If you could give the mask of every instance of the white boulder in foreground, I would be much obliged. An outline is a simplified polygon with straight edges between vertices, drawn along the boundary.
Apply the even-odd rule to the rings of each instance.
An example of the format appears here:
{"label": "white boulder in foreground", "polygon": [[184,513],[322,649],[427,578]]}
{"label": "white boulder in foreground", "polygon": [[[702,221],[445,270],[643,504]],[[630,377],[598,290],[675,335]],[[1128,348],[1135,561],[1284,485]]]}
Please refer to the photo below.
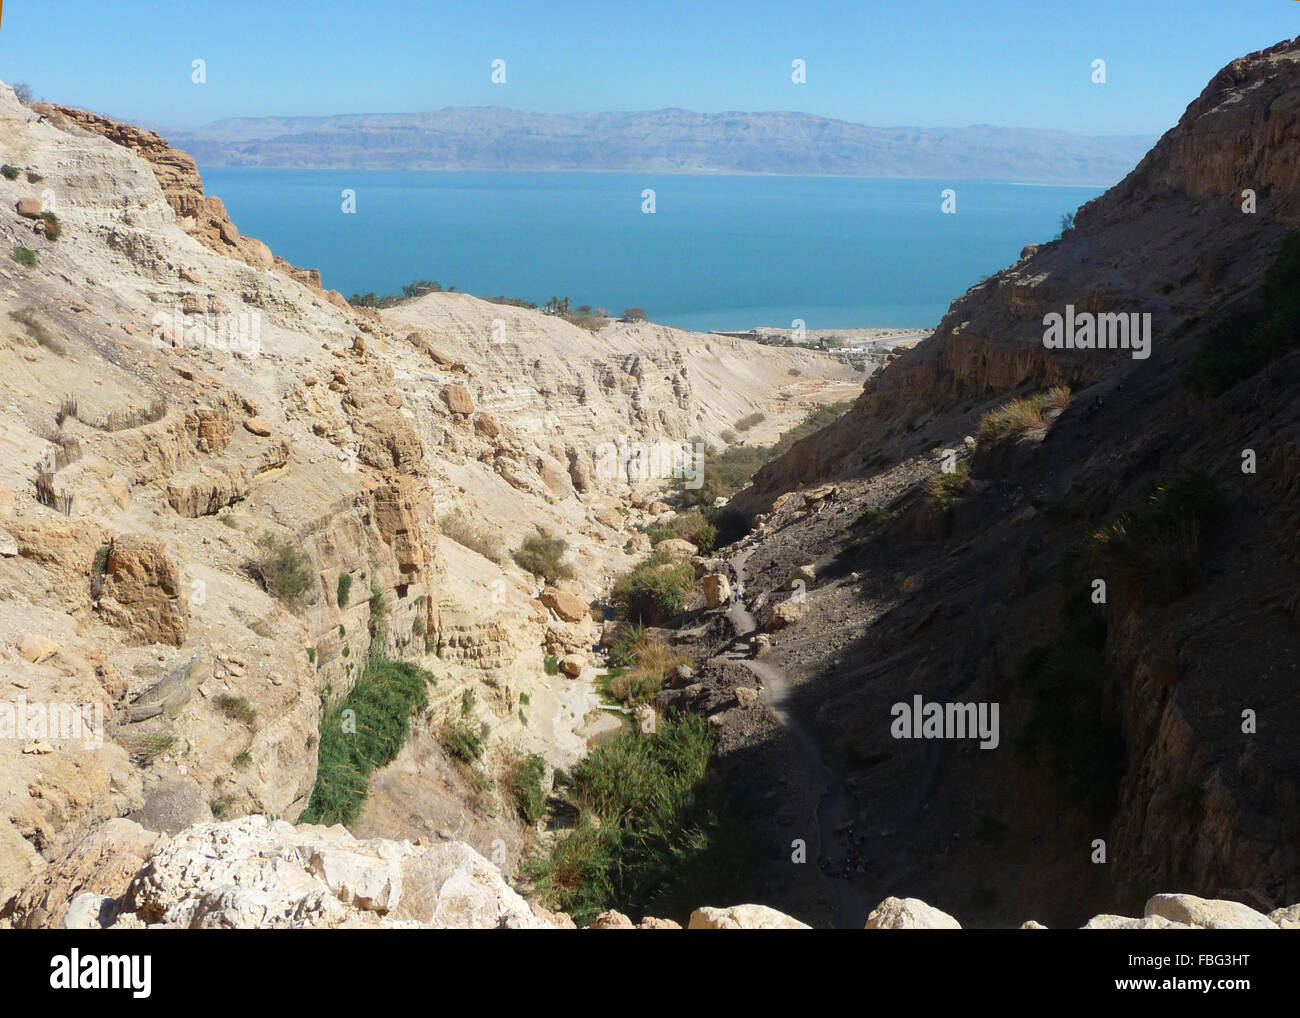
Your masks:
{"label": "white boulder in foreground", "polygon": [[689,921],[687,929],[812,929],[807,925],[774,909],[761,905],[745,904],[724,908],[704,907],[694,910]]}
{"label": "white boulder in foreground", "polygon": [[904,898],[888,897],[870,913],[865,929],[962,929],[956,919],[916,898]]}

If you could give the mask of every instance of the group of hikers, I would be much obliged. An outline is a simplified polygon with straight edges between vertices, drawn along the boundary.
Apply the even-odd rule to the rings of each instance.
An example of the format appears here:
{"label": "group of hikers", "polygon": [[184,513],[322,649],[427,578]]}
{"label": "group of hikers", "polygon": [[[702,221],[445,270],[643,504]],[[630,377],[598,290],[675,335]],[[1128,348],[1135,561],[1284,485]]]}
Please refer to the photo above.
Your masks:
{"label": "group of hikers", "polygon": [[849,823],[844,832],[844,836],[847,852],[843,858],[828,858],[824,855],[818,857],[818,866],[822,872],[833,878],[848,879],[854,875],[866,872],[869,867],[868,861],[863,854],[863,845],[859,842],[866,840],[857,838],[855,823]]}

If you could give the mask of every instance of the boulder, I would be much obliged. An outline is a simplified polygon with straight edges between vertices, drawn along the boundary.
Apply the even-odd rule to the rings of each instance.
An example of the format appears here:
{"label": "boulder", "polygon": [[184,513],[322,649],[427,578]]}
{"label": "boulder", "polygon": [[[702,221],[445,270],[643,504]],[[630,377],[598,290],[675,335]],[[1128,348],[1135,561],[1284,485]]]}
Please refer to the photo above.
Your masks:
{"label": "boulder", "polygon": [[918,899],[889,897],[880,903],[870,914],[865,929],[961,929],[960,924],[951,916]]}
{"label": "boulder", "polygon": [[670,538],[659,542],[655,547],[655,551],[662,551],[674,559],[689,559],[698,553],[697,546],[688,541],[678,538]]}
{"label": "boulder", "polygon": [[725,908],[703,907],[692,912],[687,929],[811,929],[811,927],[777,910],[761,905],[745,904]]}
{"label": "boulder", "polygon": [[24,198],[18,202],[16,208],[19,215],[25,218],[34,219],[38,219],[42,213],[43,207],[41,199],[37,198]]}
{"label": "boulder", "polygon": [[22,636],[19,640],[17,646],[19,654],[23,659],[31,663],[36,664],[46,661],[60,652],[60,646],[53,640],[43,635],[34,633],[29,633]]}
{"label": "boulder", "polygon": [[612,929],[632,930],[636,928],[627,916],[615,910],[608,910],[598,915],[588,928],[601,930]]}
{"label": "boulder", "polygon": [[815,566],[811,564],[805,564],[793,571],[790,575],[787,581],[787,587],[791,589],[795,589],[797,583],[802,582],[805,587],[809,587],[814,583],[816,576]]}
{"label": "boulder", "polygon": [[701,582],[708,607],[713,608],[723,607],[729,603],[731,598],[731,590],[728,578],[724,573],[712,573],[704,576]]}
{"label": "boulder", "polygon": [[441,398],[453,414],[469,415],[473,413],[474,407],[472,396],[464,386],[457,384],[449,384],[442,389]]}
{"label": "boulder", "polygon": [[571,677],[576,677],[580,675],[585,664],[585,660],[581,655],[571,654],[563,657],[560,662],[560,669],[567,675]]}
{"label": "boulder", "polygon": [[553,610],[559,618],[567,622],[578,622],[588,617],[590,609],[587,603],[577,596],[554,587],[545,587],[539,598],[542,604]]}
{"label": "boulder", "polygon": [[243,427],[250,433],[260,437],[269,437],[272,432],[272,426],[270,422],[260,417],[246,418],[243,422]]}
{"label": "boulder", "polygon": [[[144,829],[138,824],[126,819],[110,819],[98,827],[68,852],[28,880],[0,910],[0,928],[48,928],[61,926],[72,901],[80,894],[94,895],[101,902],[106,897],[115,899],[124,894],[132,878],[144,864],[150,853],[167,840],[164,836]],[[76,921],[83,922],[90,907],[83,903]]]}
{"label": "boulder", "polygon": [[1147,901],[1144,911],[1144,918],[1159,917],[1174,922],[1201,929],[1279,929],[1278,925],[1268,917],[1249,907],[1234,901],[1205,899],[1187,894],[1157,894]]}
{"label": "boulder", "polygon": [[792,601],[783,601],[772,605],[768,610],[763,621],[763,629],[768,632],[778,631],[787,627],[802,618],[806,610],[806,606]]}

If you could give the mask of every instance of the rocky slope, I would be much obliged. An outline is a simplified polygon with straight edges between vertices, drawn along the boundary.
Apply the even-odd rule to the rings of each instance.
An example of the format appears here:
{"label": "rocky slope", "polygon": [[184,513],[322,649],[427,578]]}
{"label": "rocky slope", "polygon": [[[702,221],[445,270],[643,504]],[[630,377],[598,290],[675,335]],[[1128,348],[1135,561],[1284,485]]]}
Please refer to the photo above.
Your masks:
{"label": "rocky slope", "polygon": [[[563,767],[585,752],[584,719],[596,700],[590,681],[545,675],[542,655],[588,650],[599,632],[587,606],[646,541],[633,525],[651,520],[658,477],[637,486],[599,471],[597,453],[605,441],[711,440],[748,412],[785,426],[858,384],[862,373],[828,356],[646,326],[612,326],[594,336],[552,316],[497,307],[464,295],[433,295],[386,315],[356,309],[231,224],[219,199],[204,193],[192,160],[157,136],[86,112],[43,104],[28,108],[0,87],[0,187],[0,229],[6,254],[0,277],[0,704],[65,705],[87,718],[91,733],[8,727],[0,741],[0,899],[104,821],[125,816],[169,835],[196,821],[255,813],[292,820],[303,811],[315,780],[321,710],[348,694],[373,650],[408,657],[439,678],[405,753],[379,774],[359,829],[371,836],[460,838],[484,852],[501,840],[512,866],[523,836],[499,793],[473,795],[473,779],[449,760],[437,736],[445,720],[465,711],[490,728],[484,767],[489,776],[519,753],[538,752]],[[567,540],[575,578],[544,598],[507,552],[539,530]],[[438,520],[450,521],[471,549],[443,534]]]}
{"label": "rocky slope", "polygon": [[[1300,44],[1298,40],[1235,61],[1214,78],[1180,121],[1124,181],[1078,211],[1074,228],[956,299],[936,333],[870,379],[851,412],[764,468],[739,501],[758,521],[747,592],[758,615],[791,597],[794,571],[808,565],[807,599],[778,621],[766,658],[796,683],[795,702],[857,805],[859,826],[826,854],[849,860],[850,882],[869,898],[912,893],[984,925],[1006,925],[1028,912],[1070,926],[1098,909],[1127,910],[1169,885],[1270,910],[1300,896],[1294,803],[1300,793],[1300,743],[1295,725],[1300,647],[1295,601],[1300,354],[1284,352],[1239,379],[1228,371],[1208,393],[1188,388],[1188,371],[1215,330],[1243,345],[1251,331],[1221,332],[1235,313],[1258,304],[1267,275],[1300,222]],[[891,736],[892,706],[921,694],[927,701],[1001,703],[1001,742],[993,752],[964,741],[899,740]],[[1153,347],[1145,360],[1126,350],[1046,349],[1046,314],[1078,312],[1151,314]],[[1011,399],[1045,394],[1053,385],[1073,388],[1022,423],[980,430],[981,420]],[[1109,539],[1125,551],[1081,573],[1069,555],[1082,546],[1099,555]],[[810,825],[803,814],[772,826],[773,856]],[[1126,527],[1154,518],[1166,529],[1133,542],[1111,524],[1128,513]],[[1085,629],[1098,659],[1051,652]],[[773,744],[759,732],[740,739],[745,768]],[[1153,484],[1192,477],[1199,479],[1151,502]],[[1097,577],[1109,582],[1105,604],[1089,600]],[[1188,492],[1213,491],[1220,515]],[[945,449],[962,471],[944,481]],[[790,883],[774,874],[773,895]]]}

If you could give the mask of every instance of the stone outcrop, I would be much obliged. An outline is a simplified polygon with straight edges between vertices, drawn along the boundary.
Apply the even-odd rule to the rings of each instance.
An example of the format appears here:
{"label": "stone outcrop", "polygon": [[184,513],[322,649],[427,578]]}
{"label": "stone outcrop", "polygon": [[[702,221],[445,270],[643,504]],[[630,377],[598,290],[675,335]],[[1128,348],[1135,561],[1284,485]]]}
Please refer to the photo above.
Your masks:
{"label": "stone outcrop", "polygon": [[900,898],[890,897],[881,902],[871,913],[866,924],[865,929],[961,929],[960,924],[951,916],[915,898]]}
{"label": "stone outcrop", "polygon": [[712,929],[716,930],[733,929],[810,929],[811,927],[776,910],[762,905],[745,904],[726,908],[702,907],[692,912],[688,926],[692,930]]}
{"label": "stone outcrop", "polygon": [[[114,868],[75,885],[69,879],[55,886],[62,892],[95,894],[94,908],[79,913],[98,917],[97,925],[109,928],[231,929],[236,928],[451,928],[455,929],[556,928],[538,916],[487,861],[462,843],[423,845],[379,839],[358,840],[341,827],[299,826],[252,816],[235,821],[192,826],[161,845],[149,844],[144,834],[120,848],[123,827],[95,842],[111,846]],[[121,861],[147,849],[149,854],[124,890],[119,892]],[[47,894],[42,906],[47,916],[68,903],[53,902]],[[34,895],[25,888],[18,901],[34,901]],[[31,908],[24,906],[23,914],[30,922]]]}
{"label": "stone outcrop", "polygon": [[127,535],[114,540],[106,555],[103,568],[103,589],[97,606],[101,616],[112,625],[125,631],[131,641],[139,643],[161,643],[182,646],[188,629],[188,604],[177,567],[161,543],[138,535]]}

